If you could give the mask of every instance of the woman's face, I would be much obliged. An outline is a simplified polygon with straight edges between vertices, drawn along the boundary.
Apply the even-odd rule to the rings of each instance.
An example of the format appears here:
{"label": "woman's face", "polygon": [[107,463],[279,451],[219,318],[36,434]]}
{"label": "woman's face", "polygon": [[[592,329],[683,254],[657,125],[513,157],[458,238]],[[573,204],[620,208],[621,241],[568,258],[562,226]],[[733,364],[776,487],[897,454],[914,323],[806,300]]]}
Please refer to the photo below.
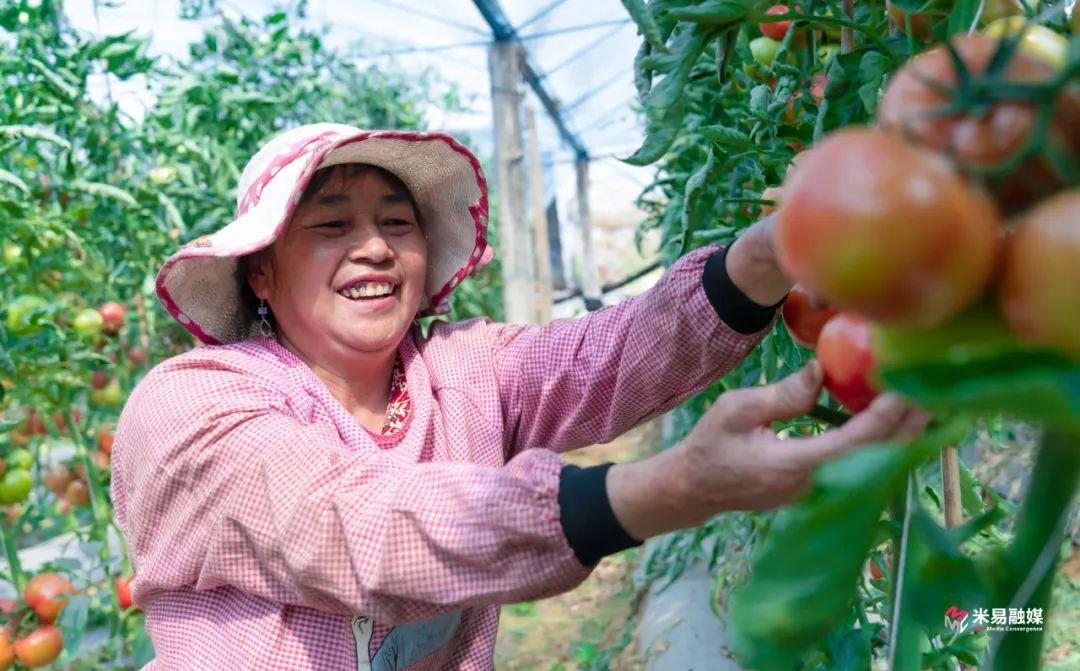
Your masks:
{"label": "woman's face", "polygon": [[[313,359],[354,356],[358,352],[377,353],[395,349],[416,316],[426,284],[427,243],[407,194],[395,188],[375,170],[366,170],[348,180],[334,174],[321,189],[299,205],[284,236],[275,241],[268,251],[253,259],[249,281],[257,296],[265,298],[275,316],[277,331],[283,339]],[[388,297],[356,297],[344,295],[366,274],[384,274],[394,290]],[[379,289],[378,283],[358,285],[363,292]]]}

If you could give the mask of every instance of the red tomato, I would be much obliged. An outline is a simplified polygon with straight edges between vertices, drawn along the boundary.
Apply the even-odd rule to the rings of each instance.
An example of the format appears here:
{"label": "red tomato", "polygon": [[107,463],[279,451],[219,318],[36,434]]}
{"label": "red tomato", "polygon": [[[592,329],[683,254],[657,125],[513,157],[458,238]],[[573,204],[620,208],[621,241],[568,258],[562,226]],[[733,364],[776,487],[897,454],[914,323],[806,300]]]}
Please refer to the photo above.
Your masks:
{"label": "red tomato", "polygon": [[1026,213],[1020,220],[1015,234],[1007,245],[1004,277],[1000,287],[1000,304],[1010,327],[1021,339],[1055,348],[1080,361],[1080,189],[1071,189],[1045,200]]}
{"label": "red tomato", "polygon": [[76,479],[70,482],[64,494],[64,499],[74,507],[81,507],[89,505],[91,502],[90,492],[86,484],[81,480]]}
{"label": "red tomato", "polygon": [[135,365],[141,365],[145,363],[147,359],[146,352],[145,350],[139,347],[131,347],[128,351],[128,358],[131,363]]}
{"label": "red tomato", "polygon": [[[759,27],[763,35],[777,41],[782,41],[790,28],[792,21],[782,21],[780,22],[760,23]],[[773,5],[766,10],[766,15],[781,15],[789,13],[789,9],[783,5]]]}
{"label": "red tomato", "polygon": [[24,588],[24,601],[37,615],[39,619],[48,624],[52,624],[67,602],[67,598],[62,595],[67,594],[73,594],[75,590],[71,583],[57,573],[48,572],[38,574],[31,578]]}
{"label": "red tomato", "polygon": [[108,335],[114,335],[120,332],[124,326],[127,307],[124,305],[115,301],[108,301],[99,307],[98,311],[103,319],[102,332]]}
{"label": "red tomato", "polygon": [[13,648],[16,657],[20,664],[29,668],[39,668],[49,665],[59,657],[63,648],[63,638],[60,630],[50,624],[45,624],[34,630],[29,634],[15,641]]}
{"label": "red tomato", "polygon": [[914,13],[908,14],[901,9],[893,5],[891,1],[887,0],[886,5],[887,9],[887,13],[891,22],[902,32],[907,32],[908,21],[910,23],[911,35],[917,39],[923,41],[929,40],[932,36],[932,31],[933,19],[930,15],[921,13]]}
{"label": "red tomato", "polygon": [[823,370],[825,387],[842,406],[854,413],[865,409],[880,392],[874,378],[875,361],[872,345],[872,334],[868,322],[853,314],[842,312],[827,322],[823,328],[818,341],[817,356]]}
{"label": "red tomato", "polygon": [[[947,152],[960,168],[991,169],[1003,166],[1025,147],[1036,125],[1036,109],[1033,104],[1019,101],[1000,101],[985,109],[980,107],[969,113],[940,114],[941,110],[954,102],[952,92],[956,90],[957,76],[949,49],[943,45],[921,53],[902,67],[889,83],[882,98],[878,119],[879,125],[894,132],[900,132],[936,150]],[[1062,188],[1063,182],[1040,156],[1031,156],[1004,176],[994,190],[997,201],[1007,213],[1015,212]],[[1076,158],[1080,155],[1080,94],[1065,87],[1056,101],[1047,141]],[[999,46],[998,39],[985,35],[955,37],[952,43],[970,72],[976,75],[983,74]],[[1009,82],[1026,84],[1043,83],[1057,75],[1054,68],[1023,52],[1015,52],[1005,69],[1004,78]]]}
{"label": "red tomato", "polygon": [[46,488],[51,492],[57,495],[63,495],[69,485],[74,477],[70,469],[65,464],[57,464],[47,470],[43,478]]}
{"label": "red tomato", "polygon": [[832,307],[815,305],[811,295],[803,286],[797,284],[790,292],[782,307],[782,316],[786,327],[794,340],[804,347],[811,348],[816,347],[822,328],[838,311]]}
{"label": "red tomato", "polygon": [[129,608],[133,605],[130,582],[132,578],[124,577],[118,577],[114,580],[120,608],[125,610]]}
{"label": "red tomato", "polygon": [[91,382],[92,389],[102,389],[108,384],[108,375],[102,370],[95,370],[92,375]]}
{"label": "red tomato", "polygon": [[98,433],[98,448],[101,453],[111,458],[111,454],[114,440],[114,434],[112,430],[106,427],[102,427]]}
{"label": "red tomato", "polygon": [[776,213],[776,245],[781,266],[794,279],[841,310],[856,312],[881,323],[902,326],[930,326],[942,322],[971,304],[984,290],[994,268],[999,246],[1000,216],[984,192],[966,181],[944,157],[879,130],[854,127],[836,131],[799,157],[799,167],[784,184],[783,204]]}
{"label": "red tomato", "polygon": [[15,652],[9,637],[8,632],[0,632],[0,671],[5,671],[13,666],[15,659]]}

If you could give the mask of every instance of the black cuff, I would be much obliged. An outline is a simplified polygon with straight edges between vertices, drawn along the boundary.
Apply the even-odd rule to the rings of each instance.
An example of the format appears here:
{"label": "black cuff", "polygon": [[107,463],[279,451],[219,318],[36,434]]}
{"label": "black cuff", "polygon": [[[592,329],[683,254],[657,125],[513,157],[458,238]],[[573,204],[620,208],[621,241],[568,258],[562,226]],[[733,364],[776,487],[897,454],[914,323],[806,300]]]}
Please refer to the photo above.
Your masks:
{"label": "black cuff", "polygon": [[761,306],[748,297],[734,284],[726,270],[726,254],[730,246],[725,246],[711,255],[704,265],[702,280],[706,296],[721,320],[737,333],[748,335],[756,333],[766,326],[772,319],[776,310],[786,298],[771,306]]}
{"label": "black cuff", "polygon": [[558,497],[561,524],[568,543],[583,566],[594,566],[605,556],[643,543],[628,535],[615,516],[607,495],[606,474],[612,463],[583,468],[566,464],[561,470]]}

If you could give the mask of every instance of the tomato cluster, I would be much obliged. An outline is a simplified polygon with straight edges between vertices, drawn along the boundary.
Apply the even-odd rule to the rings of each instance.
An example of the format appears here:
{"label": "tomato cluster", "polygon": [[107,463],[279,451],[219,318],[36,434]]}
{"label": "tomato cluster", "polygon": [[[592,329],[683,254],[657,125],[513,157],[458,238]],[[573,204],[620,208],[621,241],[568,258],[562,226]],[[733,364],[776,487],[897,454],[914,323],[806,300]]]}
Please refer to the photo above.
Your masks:
{"label": "tomato cluster", "polygon": [[[1050,348],[1080,361],[1080,191],[1048,156],[1080,166],[1080,88],[1067,80],[1046,96],[1047,84],[1059,81],[1053,59],[1040,58],[1014,39],[983,34],[958,37],[910,59],[892,78],[882,96],[876,127],[850,127],[835,131],[799,155],[798,168],[764,198],[780,202],[776,212],[776,243],[782,267],[802,285],[789,297],[783,316],[794,338],[805,346],[817,346],[829,389],[847,409],[857,411],[868,404],[876,389],[872,330],[883,326],[927,331],[953,320],[984,298],[993,296],[1016,337],[1030,347]],[[842,313],[831,319],[820,307],[825,304]],[[808,310],[808,291],[820,305]],[[1039,115],[1048,120],[1040,130]],[[998,84],[1005,93],[991,91]]]}

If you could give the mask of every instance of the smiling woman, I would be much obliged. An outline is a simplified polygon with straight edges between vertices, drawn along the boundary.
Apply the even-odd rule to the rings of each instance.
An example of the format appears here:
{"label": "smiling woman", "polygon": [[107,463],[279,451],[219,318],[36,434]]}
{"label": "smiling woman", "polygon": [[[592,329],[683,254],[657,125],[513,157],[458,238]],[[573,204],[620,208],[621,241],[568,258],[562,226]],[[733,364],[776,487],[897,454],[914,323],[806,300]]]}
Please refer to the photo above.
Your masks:
{"label": "smiling woman", "polygon": [[[722,509],[777,506],[797,494],[818,461],[920,423],[887,394],[839,430],[810,439],[777,440],[768,422],[805,413],[821,391],[821,372],[813,366],[777,385],[723,396],[686,443],[637,463],[580,468],[564,465],[559,453],[609,441],[712,384],[735,366],[763,337],[790,282],[776,270],[768,219],[747,231],[729,250],[715,244],[694,250],[673,264],[653,288],[610,308],[544,325],[495,323],[486,318],[433,325],[425,337],[415,318],[446,312],[449,293],[493,258],[486,240],[488,189],[476,158],[449,135],[403,131],[366,131],[334,123],[295,128],[271,140],[249,163],[240,179],[236,220],[178,250],[158,272],[158,297],[174,319],[207,345],[164,361],[139,381],[121,415],[113,444],[111,497],[135,567],[132,596],[143,612],[158,657],[146,669],[287,669],[430,670],[491,668],[500,606],[566,591],[584,579],[603,556],[635,545],[648,536],[699,523]],[[264,304],[274,323],[261,324]]]}

